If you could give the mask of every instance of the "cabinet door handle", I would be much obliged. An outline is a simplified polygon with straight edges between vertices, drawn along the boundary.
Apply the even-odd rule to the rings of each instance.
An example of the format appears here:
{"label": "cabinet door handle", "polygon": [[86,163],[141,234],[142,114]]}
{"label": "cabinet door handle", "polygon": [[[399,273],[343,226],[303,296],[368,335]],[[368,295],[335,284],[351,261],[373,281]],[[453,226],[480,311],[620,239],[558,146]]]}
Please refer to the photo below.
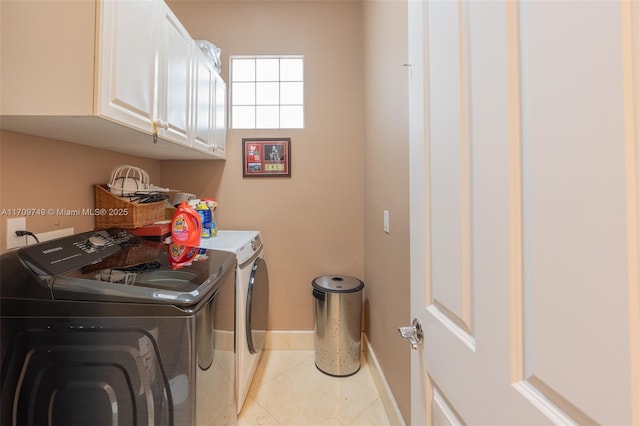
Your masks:
{"label": "cabinet door handle", "polygon": [[153,142],[155,145],[158,141],[158,123],[155,119],[152,123],[153,125]]}
{"label": "cabinet door handle", "polygon": [[153,129],[153,142],[154,144],[158,142],[158,136],[159,128],[166,130],[170,127],[169,126],[168,122],[160,120],[154,120],[152,121]]}

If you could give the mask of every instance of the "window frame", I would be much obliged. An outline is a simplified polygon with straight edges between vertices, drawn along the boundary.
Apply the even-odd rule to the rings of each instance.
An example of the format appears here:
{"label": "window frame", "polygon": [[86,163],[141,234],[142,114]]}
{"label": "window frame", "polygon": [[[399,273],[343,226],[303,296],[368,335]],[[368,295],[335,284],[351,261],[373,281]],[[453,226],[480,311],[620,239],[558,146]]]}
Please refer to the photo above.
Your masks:
{"label": "window frame", "polygon": [[[304,55],[229,55],[229,66],[229,129],[236,130],[301,130],[305,128],[305,72]],[[258,77],[258,60],[272,60],[278,60],[277,73],[277,79],[262,79]],[[294,59],[301,61],[300,80],[293,79],[283,79],[282,70],[282,60]],[[236,60],[253,60],[253,79],[242,79],[234,80],[234,68]],[[282,103],[282,86],[290,83],[301,84],[300,103]],[[259,103],[259,87],[263,88],[274,83],[277,85],[277,91],[278,99],[277,103]],[[239,87],[246,83],[248,88],[253,85],[252,102],[236,104],[235,94]],[[277,119],[277,126],[264,126],[260,121],[260,109],[265,113],[268,108],[272,109],[276,107]],[[237,107],[249,108],[253,110],[252,126],[236,120]],[[287,110],[288,107],[295,108],[301,116],[294,118],[299,121],[299,125],[287,125],[286,118],[283,126],[283,108]],[[252,94],[250,89],[247,93]]]}

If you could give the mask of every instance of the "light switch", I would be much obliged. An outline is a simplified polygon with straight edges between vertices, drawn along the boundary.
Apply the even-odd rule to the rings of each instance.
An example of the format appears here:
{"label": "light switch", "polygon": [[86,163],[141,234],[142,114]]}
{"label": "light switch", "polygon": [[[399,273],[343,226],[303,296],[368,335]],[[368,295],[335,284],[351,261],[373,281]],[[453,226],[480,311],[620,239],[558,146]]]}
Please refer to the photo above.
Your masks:
{"label": "light switch", "polygon": [[389,220],[389,211],[387,210],[386,209],[383,213],[383,226],[384,232],[388,234],[390,233]]}

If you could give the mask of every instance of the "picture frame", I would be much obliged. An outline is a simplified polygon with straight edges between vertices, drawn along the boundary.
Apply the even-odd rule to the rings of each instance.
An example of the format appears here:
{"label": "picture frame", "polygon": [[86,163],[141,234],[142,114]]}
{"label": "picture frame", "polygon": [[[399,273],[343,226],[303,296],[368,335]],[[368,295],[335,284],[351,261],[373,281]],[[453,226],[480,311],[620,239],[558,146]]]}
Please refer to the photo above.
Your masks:
{"label": "picture frame", "polygon": [[242,138],[242,145],[243,171],[243,177],[291,177],[291,138]]}

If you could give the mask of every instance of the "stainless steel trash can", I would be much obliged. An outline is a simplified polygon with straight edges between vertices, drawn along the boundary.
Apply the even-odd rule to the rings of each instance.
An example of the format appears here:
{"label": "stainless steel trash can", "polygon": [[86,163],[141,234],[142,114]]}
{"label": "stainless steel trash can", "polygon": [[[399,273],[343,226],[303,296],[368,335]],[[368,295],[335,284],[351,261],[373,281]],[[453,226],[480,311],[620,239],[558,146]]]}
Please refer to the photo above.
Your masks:
{"label": "stainless steel trash can", "polygon": [[316,277],[312,282],[312,292],[315,299],[315,331],[314,338],[315,360],[316,367],[322,372],[332,376],[349,376],[355,374],[360,368],[362,305],[362,291],[364,287],[364,283],[358,279],[347,276],[328,276]]}

